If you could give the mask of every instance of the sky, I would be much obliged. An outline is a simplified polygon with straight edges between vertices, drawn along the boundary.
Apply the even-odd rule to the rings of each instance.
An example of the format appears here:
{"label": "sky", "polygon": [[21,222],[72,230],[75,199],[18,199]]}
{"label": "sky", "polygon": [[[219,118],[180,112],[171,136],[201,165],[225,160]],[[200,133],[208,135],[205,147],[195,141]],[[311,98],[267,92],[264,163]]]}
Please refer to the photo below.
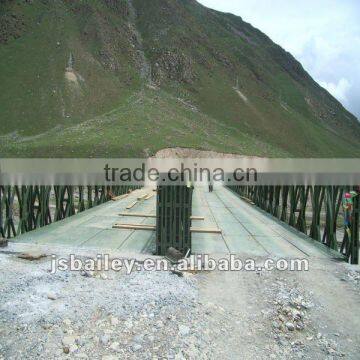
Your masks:
{"label": "sky", "polygon": [[360,120],[360,0],[197,0],[202,4],[211,8],[241,16],[244,20],[268,35],[272,40],[288,51],[300,61],[304,67],[317,82],[326,89]]}

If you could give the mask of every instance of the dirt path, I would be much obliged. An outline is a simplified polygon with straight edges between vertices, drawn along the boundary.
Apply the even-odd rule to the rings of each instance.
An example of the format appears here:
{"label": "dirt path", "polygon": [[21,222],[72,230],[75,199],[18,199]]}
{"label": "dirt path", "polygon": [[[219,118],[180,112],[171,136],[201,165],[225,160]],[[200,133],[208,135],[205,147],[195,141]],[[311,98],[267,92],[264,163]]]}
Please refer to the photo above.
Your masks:
{"label": "dirt path", "polygon": [[[328,260],[319,260],[312,262],[309,272],[281,272],[277,271],[256,273],[252,272],[220,272],[199,276],[200,299],[205,302],[211,302],[223,309],[224,317],[218,314],[212,319],[213,325],[220,324],[227,330],[215,339],[214,353],[216,358],[235,359],[262,359],[270,357],[276,359],[300,358],[311,359],[328,359],[344,357],[348,359],[358,359],[360,350],[360,318],[358,311],[360,303],[359,294],[359,270],[351,272],[345,264],[332,262]],[[296,329],[292,331],[287,328],[292,323]],[[224,318],[230,318],[223,326]]]}
{"label": "dirt path", "polygon": [[[49,273],[50,264],[48,258],[30,262],[18,258],[13,254],[0,254],[0,359],[139,359],[299,359],[332,359],[336,358],[357,359],[360,351],[359,311],[360,275],[359,267],[349,267],[343,263],[336,263],[329,259],[311,260],[309,272],[274,271],[270,272],[201,272],[194,275],[186,274],[182,277],[166,272],[153,272],[137,271],[127,275],[122,272],[104,272],[83,274],[76,272],[62,272],[54,274]],[[257,258],[258,263],[264,259]]]}
{"label": "dirt path", "polygon": [[220,272],[199,276],[200,297],[205,304],[210,303],[219,311],[214,312],[210,322],[210,327],[211,331],[219,330],[218,336],[214,336],[213,353],[214,358],[231,359],[265,359],[269,354],[268,349],[271,342],[267,335],[271,330],[271,323],[263,323],[261,310],[266,308],[263,297],[258,295],[261,294],[261,284],[258,280],[258,275],[252,274],[242,274],[231,272],[225,274]]}

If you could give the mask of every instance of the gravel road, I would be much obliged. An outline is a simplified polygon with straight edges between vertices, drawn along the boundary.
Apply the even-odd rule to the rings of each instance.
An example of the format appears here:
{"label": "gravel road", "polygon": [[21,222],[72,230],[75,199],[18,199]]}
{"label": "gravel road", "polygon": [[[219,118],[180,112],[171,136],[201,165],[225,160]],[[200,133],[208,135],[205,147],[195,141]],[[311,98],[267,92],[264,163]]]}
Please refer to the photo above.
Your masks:
{"label": "gravel road", "polygon": [[358,359],[360,350],[360,325],[359,308],[360,278],[359,267],[351,267],[343,263],[322,260],[312,261],[309,272],[200,272],[196,274],[185,273],[183,277],[167,272],[152,272],[138,271],[128,275],[122,272],[97,272],[93,273],[61,272],[51,275],[49,258],[33,261],[19,259],[15,254],[0,254],[0,359],[164,359],[293,359],[332,359],[337,358]]}

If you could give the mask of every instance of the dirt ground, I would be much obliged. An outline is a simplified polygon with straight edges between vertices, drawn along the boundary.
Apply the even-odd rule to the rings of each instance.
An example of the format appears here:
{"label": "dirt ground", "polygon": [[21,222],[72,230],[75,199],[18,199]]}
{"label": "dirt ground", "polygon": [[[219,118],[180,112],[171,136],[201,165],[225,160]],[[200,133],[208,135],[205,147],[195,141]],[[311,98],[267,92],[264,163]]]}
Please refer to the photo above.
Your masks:
{"label": "dirt ground", "polygon": [[159,150],[155,155],[156,158],[195,158],[199,159],[204,158],[229,158],[227,159],[236,158],[249,158],[260,159],[256,156],[247,156],[236,154],[227,153],[223,153],[212,151],[196,150],[198,149],[190,148],[174,147],[172,148],[167,148]]}
{"label": "dirt ground", "polygon": [[359,314],[360,272],[359,267],[329,260],[311,259],[309,272],[272,271],[250,272],[202,272],[180,276],[167,272],[155,272],[137,271],[127,275],[123,272],[97,272],[91,273],[67,272],[50,273],[50,259],[46,258],[34,261],[19,259],[15,254],[0,252],[0,359],[165,359],[298,359],[331,359],[343,357],[347,359],[358,359],[360,350],[360,318]]}

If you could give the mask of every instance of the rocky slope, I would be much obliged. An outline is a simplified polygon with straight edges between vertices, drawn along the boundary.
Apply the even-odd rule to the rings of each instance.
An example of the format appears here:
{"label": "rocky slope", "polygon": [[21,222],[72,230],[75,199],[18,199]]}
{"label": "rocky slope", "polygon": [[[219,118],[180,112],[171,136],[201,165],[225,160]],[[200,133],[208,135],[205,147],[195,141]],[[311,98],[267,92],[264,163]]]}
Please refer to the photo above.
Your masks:
{"label": "rocky slope", "polygon": [[162,148],[176,146],[263,156],[359,156],[360,125],[357,119],[312,79],[292,56],[274,43],[264,34],[234,15],[221,13],[204,7],[193,0],[97,0],[76,2],[65,0],[55,2],[47,0],[1,0],[0,5],[0,122],[2,129],[0,140],[0,151],[7,156],[136,156],[151,154]]}

